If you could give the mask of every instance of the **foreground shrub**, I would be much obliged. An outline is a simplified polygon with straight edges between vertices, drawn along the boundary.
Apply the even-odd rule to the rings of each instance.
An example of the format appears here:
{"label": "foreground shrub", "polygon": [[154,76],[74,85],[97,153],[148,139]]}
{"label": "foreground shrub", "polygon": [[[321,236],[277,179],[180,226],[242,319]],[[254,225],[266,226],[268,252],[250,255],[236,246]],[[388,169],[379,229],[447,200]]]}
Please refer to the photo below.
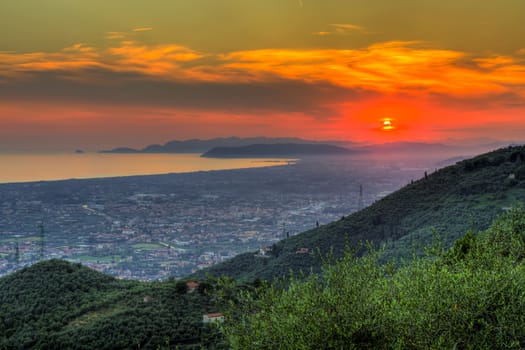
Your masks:
{"label": "foreground shrub", "polygon": [[519,349],[525,346],[525,269],[522,259],[524,255],[525,211],[516,208],[496,220],[488,231],[477,235],[469,233],[448,251],[435,256],[414,259],[397,267],[378,263],[380,252],[372,251],[360,259],[349,251],[341,261],[325,267],[320,275],[311,275],[305,279],[292,277],[283,289],[270,285],[253,292],[242,293],[232,309],[224,330],[233,348],[240,349],[417,349]]}

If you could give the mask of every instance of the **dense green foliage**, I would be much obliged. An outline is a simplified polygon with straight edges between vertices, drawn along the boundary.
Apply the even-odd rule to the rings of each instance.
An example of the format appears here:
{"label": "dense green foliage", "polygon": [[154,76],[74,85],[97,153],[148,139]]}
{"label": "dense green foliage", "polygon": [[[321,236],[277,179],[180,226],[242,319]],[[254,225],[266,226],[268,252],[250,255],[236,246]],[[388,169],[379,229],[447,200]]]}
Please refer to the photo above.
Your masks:
{"label": "dense green foliage", "polygon": [[282,289],[268,285],[260,289],[256,298],[253,293],[243,293],[224,329],[233,347],[239,349],[255,348],[310,349],[330,348],[337,349],[364,348],[397,349],[498,349],[509,348],[520,349],[525,346],[525,265],[525,210],[513,210],[496,220],[487,231],[477,234],[469,233],[455,243],[449,251],[443,251],[440,241],[432,248],[432,256],[418,257],[399,267],[379,262],[380,252],[373,250],[361,258],[349,251],[337,264],[325,266],[320,275],[312,274],[305,280],[292,277],[288,288]]}
{"label": "dense green foliage", "polygon": [[373,250],[360,258],[348,251],[341,261],[324,267],[320,275],[311,274],[307,279],[292,278],[288,287],[284,289],[269,286],[261,288],[256,296],[252,293],[243,293],[234,308],[229,322],[225,324],[224,329],[233,347],[239,349],[317,349],[321,348],[342,349],[504,349],[522,349],[525,345],[525,262],[525,210],[511,210],[496,220],[487,231],[476,235],[468,233],[446,252],[439,241],[431,249],[432,256],[414,258],[406,265],[381,264],[379,260],[380,252]]}
{"label": "dense green foliage", "polygon": [[[434,230],[443,234],[443,244],[448,247],[467,230],[485,230],[496,217],[507,207],[515,205],[525,199],[525,146],[502,149],[473,158],[439,170],[410,184],[364,209],[340,220],[294,236],[275,244],[270,258],[261,259],[251,253],[241,255],[201,273],[201,277],[208,272],[214,275],[226,275],[243,280],[252,280],[256,278],[271,279],[288,275],[290,270],[296,271],[319,271],[322,261],[316,258],[316,252],[320,251],[321,255],[325,255],[333,248],[336,256],[342,257],[346,244],[355,245],[362,241],[373,242],[376,246],[386,243],[383,259],[395,258],[410,258],[413,253],[431,242]],[[315,254],[296,254],[297,249],[303,247],[307,248]]]}
{"label": "dense green foliage", "polygon": [[80,265],[58,260],[51,260],[37,264],[0,279],[0,349],[25,349],[29,348],[44,349],[151,349],[164,348],[199,349],[203,346],[221,348],[222,337],[215,326],[203,325],[202,315],[217,311],[213,298],[213,294],[203,290],[189,293],[179,287],[176,282],[162,282],[148,283],[118,280],[89,269]]}

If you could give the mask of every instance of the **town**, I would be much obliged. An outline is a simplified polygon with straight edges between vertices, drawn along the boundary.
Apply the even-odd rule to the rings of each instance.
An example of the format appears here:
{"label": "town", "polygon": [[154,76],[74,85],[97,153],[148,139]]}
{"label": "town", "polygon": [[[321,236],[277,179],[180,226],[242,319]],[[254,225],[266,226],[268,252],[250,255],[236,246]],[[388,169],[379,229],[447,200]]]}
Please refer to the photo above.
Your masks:
{"label": "town", "polygon": [[181,277],[244,252],[261,250],[282,239],[338,219],[376,201],[422,175],[429,167],[428,163],[390,163],[383,160],[373,161],[342,157],[324,159],[311,159],[284,166],[234,170],[98,179],[4,184],[0,186],[0,276],[43,259],[58,258],[80,263],[117,277],[144,280],[158,280]]}

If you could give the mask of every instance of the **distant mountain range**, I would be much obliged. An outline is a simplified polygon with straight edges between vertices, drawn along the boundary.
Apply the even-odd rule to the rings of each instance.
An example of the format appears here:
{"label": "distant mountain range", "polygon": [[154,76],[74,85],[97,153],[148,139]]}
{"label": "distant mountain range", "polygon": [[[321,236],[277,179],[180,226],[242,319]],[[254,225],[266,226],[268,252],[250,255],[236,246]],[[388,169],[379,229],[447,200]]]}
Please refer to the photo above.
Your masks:
{"label": "distant mountain range", "polygon": [[[446,157],[457,156],[458,153],[468,155],[481,153],[507,145],[508,143],[489,140],[477,140],[461,143],[457,141],[444,143],[406,142],[400,142],[365,145],[349,141],[317,141],[291,137],[276,138],[266,137],[251,137],[247,138],[235,137],[225,138],[177,140],[170,141],[162,145],[158,144],[153,144],[140,149],[125,147],[120,147],[109,150],[103,150],[99,153],[139,154],[158,153],[201,153],[205,157],[231,158],[236,157],[287,157],[311,155],[359,154],[394,155],[423,155],[430,152],[436,153],[441,152]],[[297,145],[309,145],[301,147]]]}
{"label": "distant mountain range", "polygon": [[347,144],[350,142],[338,141],[315,141],[292,137],[288,138],[251,137],[251,138],[230,137],[226,138],[218,138],[203,140],[199,139],[181,140],[183,141],[176,140],[170,141],[162,145],[156,144],[150,145],[141,149],[136,149],[125,147],[120,147],[109,150],[100,151],[100,153],[202,153],[218,147],[240,147],[258,144],[323,144],[338,145]]}
{"label": "distant mountain range", "polygon": [[277,157],[297,157],[304,156],[327,155],[344,155],[354,153],[350,150],[342,147],[326,144],[307,144],[286,143],[282,144],[256,144],[238,147],[218,147],[214,148],[209,151],[202,154],[202,157],[217,158],[238,158]]}

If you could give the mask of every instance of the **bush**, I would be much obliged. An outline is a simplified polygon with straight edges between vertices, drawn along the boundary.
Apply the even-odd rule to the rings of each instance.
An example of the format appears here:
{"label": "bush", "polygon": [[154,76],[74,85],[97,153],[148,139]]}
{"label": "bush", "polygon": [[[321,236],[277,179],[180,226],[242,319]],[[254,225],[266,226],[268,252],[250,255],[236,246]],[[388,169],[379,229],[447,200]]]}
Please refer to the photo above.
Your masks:
{"label": "bush", "polygon": [[183,294],[187,293],[188,289],[187,282],[183,280],[180,280],[175,283],[175,291],[179,294]]}
{"label": "bush", "polygon": [[515,170],[514,175],[515,173],[515,178],[519,180],[525,180],[525,165],[521,165]]}
{"label": "bush", "polygon": [[292,277],[284,289],[273,286],[260,288],[255,293],[243,292],[231,310],[224,327],[224,331],[234,349],[319,349],[482,349],[509,348],[520,349],[525,346],[525,316],[522,311],[525,306],[525,267],[522,262],[524,254],[525,211],[518,209],[505,214],[494,222],[490,229],[477,235],[468,233],[447,252],[421,258],[414,258],[411,262],[395,268],[393,264],[383,265],[379,263],[380,252],[371,251],[361,259],[348,251],[342,260],[324,268],[320,275],[311,275],[306,279]]}

